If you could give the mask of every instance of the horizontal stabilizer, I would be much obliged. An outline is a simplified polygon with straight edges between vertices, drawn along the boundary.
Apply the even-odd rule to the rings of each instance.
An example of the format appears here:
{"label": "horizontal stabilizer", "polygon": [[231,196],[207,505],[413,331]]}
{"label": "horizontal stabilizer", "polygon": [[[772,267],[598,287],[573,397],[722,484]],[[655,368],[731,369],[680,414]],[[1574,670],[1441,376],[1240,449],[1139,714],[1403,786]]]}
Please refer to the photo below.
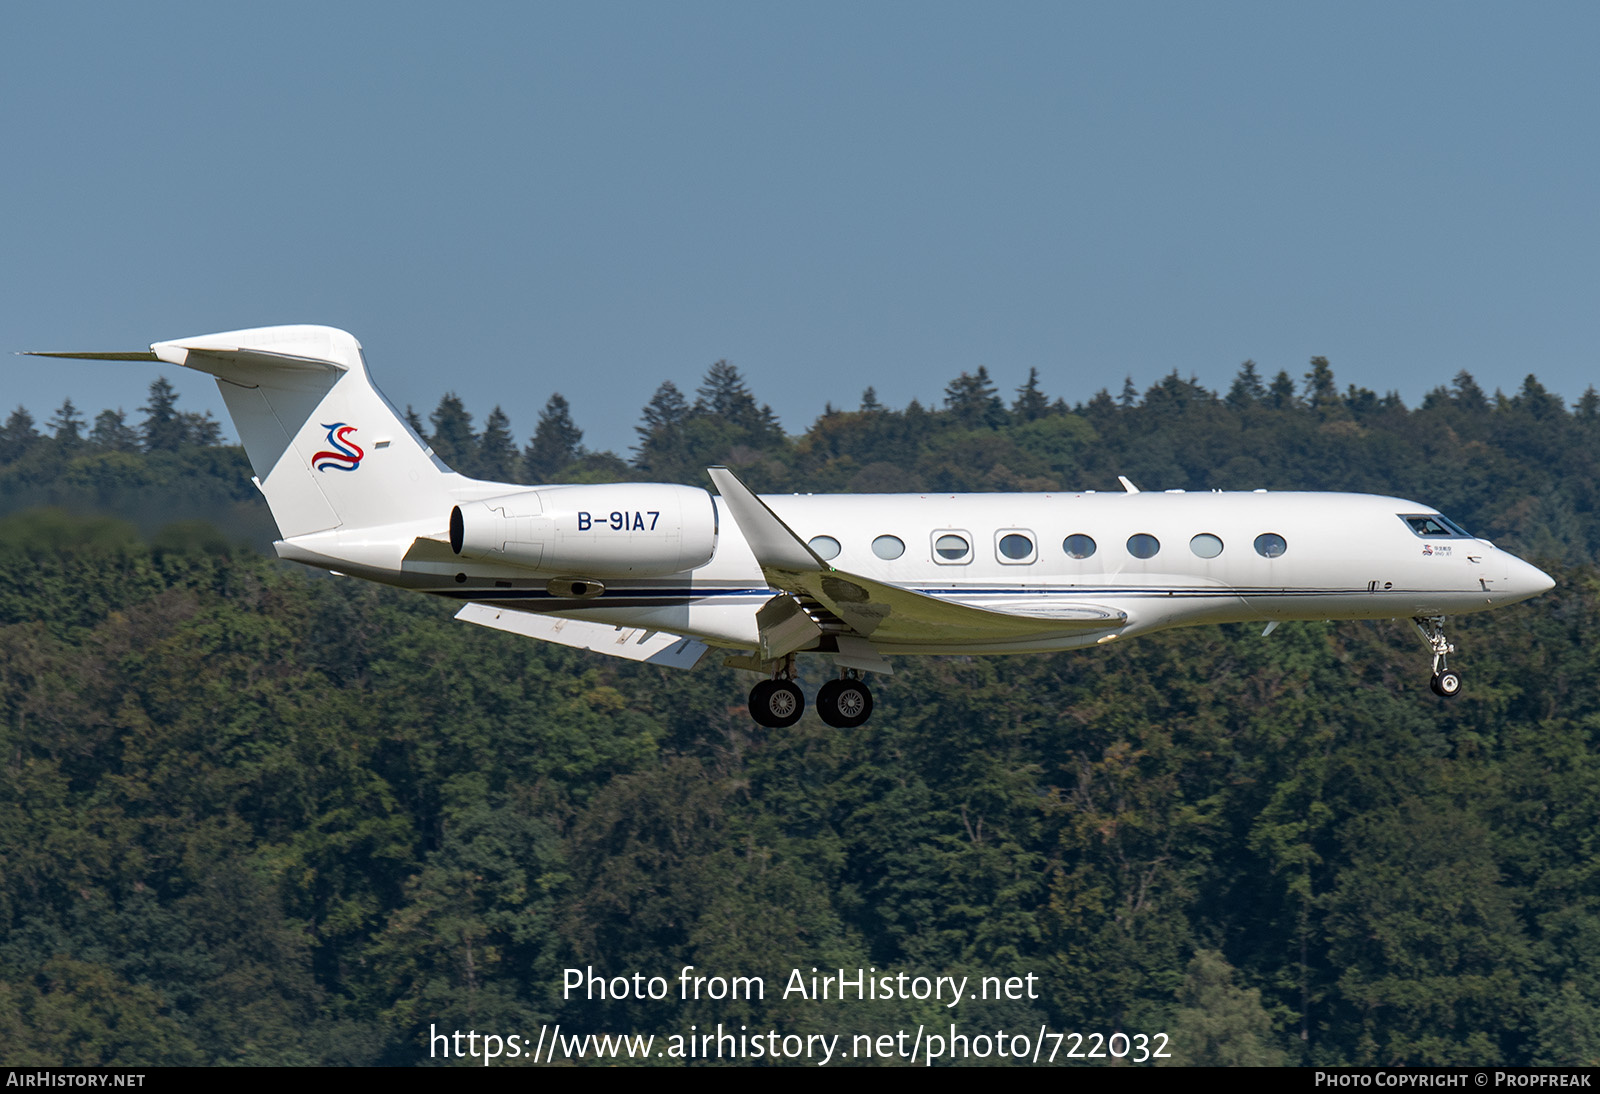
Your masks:
{"label": "horizontal stabilizer", "polygon": [[528,637],[650,664],[687,669],[696,665],[708,648],[703,642],[673,634],[641,628],[620,628],[605,624],[522,612],[474,602],[462,607],[454,618]]}
{"label": "horizontal stabilizer", "polygon": [[119,352],[65,352],[21,351],[18,355],[89,360],[155,362],[161,360],[152,352],[147,351]]}
{"label": "horizontal stabilizer", "polygon": [[155,343],[147,351],[93,352],[26,351],[23,355],[58,358],[117,361],[164,362],[201,371],[246,387],[257,387],[260,377],[251,374],[258,369],[280,372],[341,373],[350,370],[349,349],[327,335],[335,333],[326,328],[299,326],[228,332]]}

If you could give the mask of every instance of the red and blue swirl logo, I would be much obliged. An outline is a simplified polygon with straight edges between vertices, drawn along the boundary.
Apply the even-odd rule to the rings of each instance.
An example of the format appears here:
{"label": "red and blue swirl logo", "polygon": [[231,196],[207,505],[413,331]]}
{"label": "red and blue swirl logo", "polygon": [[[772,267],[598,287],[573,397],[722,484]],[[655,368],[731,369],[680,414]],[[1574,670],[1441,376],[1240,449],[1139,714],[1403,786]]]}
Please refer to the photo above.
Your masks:
{"label": "red and blue swirl logo", "polygon": [[313,467],[319,471],[329,470],[354,471],[359,465],[365,454],[362,448],[347,439],[349,435],[357,431],[357,427],[343,423],[320,423],[322,427],[328,430],[327,441],[331,450],[318,451],[312,458]]}

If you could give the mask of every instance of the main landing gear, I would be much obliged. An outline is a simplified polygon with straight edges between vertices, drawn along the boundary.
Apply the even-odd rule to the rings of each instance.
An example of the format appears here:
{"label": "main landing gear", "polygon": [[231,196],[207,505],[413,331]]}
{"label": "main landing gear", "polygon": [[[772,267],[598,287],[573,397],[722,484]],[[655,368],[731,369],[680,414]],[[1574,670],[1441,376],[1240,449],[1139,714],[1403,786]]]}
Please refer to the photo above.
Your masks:
{"label": "main landing gear", "polygon": [[1447,667],[1447,655],[1456,651],[1456,647],[1449,642],[1443,631],[1444,616],[1429,617],[1413,617],[1412,622],[1432,652],[1432,675],[1429,688],[1438,696],[1452,698],[1459,694],[1462,688],[1461,675]]}
{"label": "main landing gear", "polygon": [[873,711],[873,701],[870,689],[854,670],[844,669],[840,678],[829,681],[820,688],[817,697],[818,714],[827,725],[837,728],[855,728],[865,723]]}
{"label": "main landing gear", "polygon": [[[805,709],[804,695],[794,680],[794,657],[789,655],[772,679],[759,682],[750,690],[748,702],[751,716],[762,727],[785,728],[797,723]],[[855,728],[865,723],[872,713],[873,701],[870,689],[853,669],[842,670],[840,678],[829,681],[820,688],[816,698],[817,713],[827,725],[837,728]]]}

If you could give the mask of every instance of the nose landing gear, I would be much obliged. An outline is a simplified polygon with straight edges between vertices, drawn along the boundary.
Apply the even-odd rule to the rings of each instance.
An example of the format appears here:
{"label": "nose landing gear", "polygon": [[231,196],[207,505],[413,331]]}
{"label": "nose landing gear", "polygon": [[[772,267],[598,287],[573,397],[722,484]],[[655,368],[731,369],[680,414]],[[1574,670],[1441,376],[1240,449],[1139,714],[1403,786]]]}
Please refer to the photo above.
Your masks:
{"label": "nose landing gear", "polygon": [[1432,675],[1429,688],[1437,695],[1447,698],[1453,698],[1461,692],[1462,682],[1460,674],[1447,668],[1447,656],[1456,651],[1456,647],[1449,642],[1443,631],[1444,616],[1429,617],[1413,617],[1412,622],[1432,652]]}

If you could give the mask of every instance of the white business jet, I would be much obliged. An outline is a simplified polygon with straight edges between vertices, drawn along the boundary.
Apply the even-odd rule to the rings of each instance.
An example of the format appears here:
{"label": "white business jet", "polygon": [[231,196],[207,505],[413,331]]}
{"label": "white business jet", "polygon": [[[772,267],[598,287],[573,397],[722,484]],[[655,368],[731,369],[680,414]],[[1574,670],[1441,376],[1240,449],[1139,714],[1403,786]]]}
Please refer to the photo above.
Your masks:
{"label": "white business jet", "polygon": [[749,694],[750,713],[762,726],[791,726],[806,707],[794,673],[797,653],[830,657],[840,673],[816,693],[816,709],[828,725],[851,728],[868,720],[873,704],[865,674],[891,672],[891,655],[1033,653],[1096,646],[1167,628],[1201,623],[1264,622],[1267,635],[1283,620],[1411,618],[1431,651],[1431,689],[1448,698],[1461,690],[1461,676],[1449,668],[1445,617],[1516,603],[1553,588],[1552,578],[1416,501],[1341,493],[1140,491],[1124,478],[1122,493],[826,495],[756,496],[726,467],[708,469],[719,496],[688,485],[624,483],[528,486],[470,479],[445,466],[371,383],[359,343],[345,331],[319,326],[279,326],[158,342],[147,352],[38,354],[48,356],[165,362],[214,375],[281,534],[277,554],[295,562],[464,602],[456,618],[517,634],[658,665],[691,668],[714,646],[729,664],[767,675]]}

